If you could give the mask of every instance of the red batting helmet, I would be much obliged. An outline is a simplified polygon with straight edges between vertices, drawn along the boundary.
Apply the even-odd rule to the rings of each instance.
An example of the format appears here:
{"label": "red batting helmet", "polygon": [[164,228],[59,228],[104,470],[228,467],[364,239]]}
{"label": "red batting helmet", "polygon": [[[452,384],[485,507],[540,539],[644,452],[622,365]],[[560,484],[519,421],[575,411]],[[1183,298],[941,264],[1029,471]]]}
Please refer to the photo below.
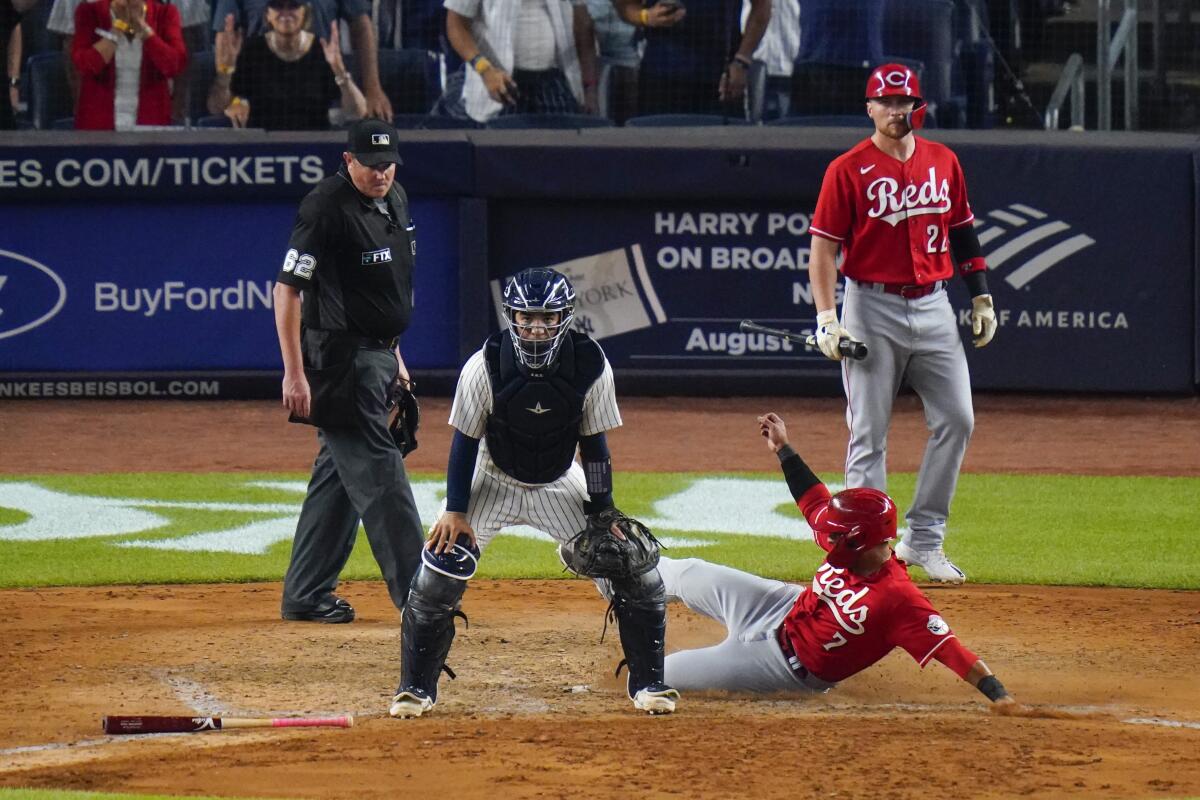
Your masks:
{"label": "red batting helmet", "polygon": [[915,102],[914,109],[908,114],[908,124],[913,131],[922,127],[927,109],[927,105],[921,96],[920,86],[916,73],[904,64],[888,63],[874,69],[867,80],[866,99],[894,96],[911,97]]}
{"label": "red batting helmet", "polygon": [[829,533],[842,533],[841,537],[827,558],[828,563],[837,568],[849,568],[861,553],[870,548],[895,537],[897,528],[897,509],[891,498],[883,492],[872,488],[851,488],[837,493],[831,498],[825,519],[826,527]]}

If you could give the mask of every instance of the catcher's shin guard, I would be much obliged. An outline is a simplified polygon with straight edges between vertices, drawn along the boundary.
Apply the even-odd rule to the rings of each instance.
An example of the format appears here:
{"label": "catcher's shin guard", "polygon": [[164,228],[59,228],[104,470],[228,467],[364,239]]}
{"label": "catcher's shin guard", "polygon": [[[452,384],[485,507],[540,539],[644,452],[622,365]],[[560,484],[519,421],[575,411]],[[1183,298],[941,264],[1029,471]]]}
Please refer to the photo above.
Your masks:
{"label": "catcher's shin guard", "polygon": [[629,671],[628,694],[633,700],[639,691],[649,686],[663,684],[666,619],[666,591],[661,577],[656,567],[638,577],[612,581],[613,596],[612,607],[617,619],[622,646]]}
{"label": "catcher's shin guard", "polygon": [[468,583],[436,572],[423,566],[414,579],[403,614],[401,638],[401,681],[397,693],[415,689],[423,691],[432,701],[436,701],[438,681],[455,635],[454,617],[460,614],[459,603]]}

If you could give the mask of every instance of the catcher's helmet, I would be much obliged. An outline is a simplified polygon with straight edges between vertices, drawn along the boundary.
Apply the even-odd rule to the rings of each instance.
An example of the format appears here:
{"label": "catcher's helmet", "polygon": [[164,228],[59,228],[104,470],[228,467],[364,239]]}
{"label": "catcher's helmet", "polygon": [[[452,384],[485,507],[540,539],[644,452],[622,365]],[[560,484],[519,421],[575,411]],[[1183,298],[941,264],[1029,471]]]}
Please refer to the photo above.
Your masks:
{"label": "catcher's helmet", "polygon": [[871,488],[851,488],[837,493],[831,498],[825,518],[826,530],[830,533],[841,533],[841,537],[826,559],[834,567],[849,568],[861,553],[870,548],[895,537],[897,528],[897,509],[891,498],[884,492]]}
{"label": "catcher's helmet", "polygon": [[912,69],[902,64],[888,63],[874,69],[868,79],[866,90],[866,100],[895,96],[912,98],[915,102],[913,109],[908,115],[908,124],[913,131],[922,127],[927,110],[927,105],[921,95],[920,87],[917,75]]}
{"label": "catcher's helmet", "polygon": [[[576,296],[570,281],[562,274],[550,268],[530,268],[510,277],[505,285],[502,303],[515,351],[520,362],[532,370],[542,370],[553,364],[564,339],[568,334],[573,320]],[[549,337],[540,339],[522,337],[514,317],[519,312],[556,312],[560,315],[556,324],[546,326]]]}

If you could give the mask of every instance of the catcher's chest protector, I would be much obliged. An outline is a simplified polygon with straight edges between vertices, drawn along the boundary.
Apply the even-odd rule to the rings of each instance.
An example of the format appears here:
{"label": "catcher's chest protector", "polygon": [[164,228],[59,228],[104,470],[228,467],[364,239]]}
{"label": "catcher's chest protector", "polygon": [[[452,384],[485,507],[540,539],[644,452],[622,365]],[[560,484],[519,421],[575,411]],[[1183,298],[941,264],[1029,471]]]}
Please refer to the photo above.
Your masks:
{"label": "catcher's chest protector", "polygon": [[488,338],[485,355],[493,396],[493,408],[487,422],[487,444],[493,460],[505,473],[524,483],[541,484],[553,482],[568,470],[575,456],[586,393],[603,372],[604,360],[599,346],[584,334],[571,332],[563,344],[551,374],[533,375],[523,372],[518,366],[510,337],[503,331]]}

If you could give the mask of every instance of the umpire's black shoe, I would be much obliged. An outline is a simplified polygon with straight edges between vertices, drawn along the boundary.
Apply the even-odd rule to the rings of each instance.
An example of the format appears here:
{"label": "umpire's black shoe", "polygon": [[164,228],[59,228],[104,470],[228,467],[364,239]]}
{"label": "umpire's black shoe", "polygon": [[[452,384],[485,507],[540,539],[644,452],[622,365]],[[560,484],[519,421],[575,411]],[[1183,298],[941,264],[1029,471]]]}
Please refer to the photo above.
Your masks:
{"label": "umpire's black shoe", "polygon": [[286,609],[281,612],[282,619],[293,621],[306,621],[332,624],[349,623],[355,619],[355,612],[352,606],[346,601],[334,595],[330,595],[315,607],[301,610]]}

